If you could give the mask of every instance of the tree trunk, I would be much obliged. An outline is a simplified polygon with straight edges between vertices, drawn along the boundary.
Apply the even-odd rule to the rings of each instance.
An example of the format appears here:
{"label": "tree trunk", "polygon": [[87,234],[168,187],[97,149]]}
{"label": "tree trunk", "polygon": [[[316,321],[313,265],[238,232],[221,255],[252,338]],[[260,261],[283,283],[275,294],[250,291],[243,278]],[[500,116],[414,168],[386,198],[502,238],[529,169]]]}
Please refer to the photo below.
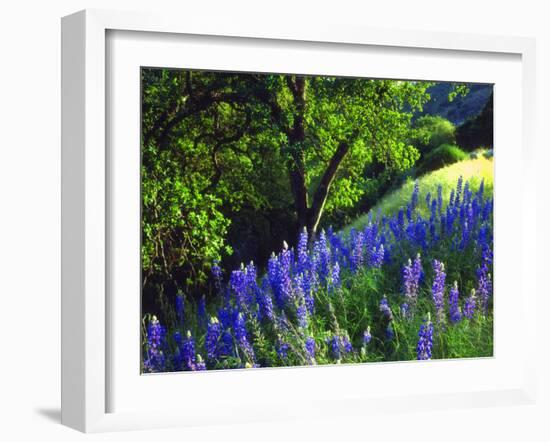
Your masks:
{"label": "tree trunk", "polygon": [[323,175],[314,195],[311,207],[308,211],[308,216],[307,229],[311,242],[315,239],[317,230],[329,192],[330,188],[340,164],[345,157],[349,150],[349,143],[340,143],[333,155]]}
{"label": "tree trunk", "polygon": [[288,130],[287,135],[289,142],[290,157],[288,166],[291,186],[297,215],[297,234],[307,225],[308,219],[308,195],[306,183],[306,176],[302,144],[305,140],[304,115],[306,99],[306,82],[304,77],[295,76],[297,77],[287,77],[287,84],[292,93],[296,110],[292,127]]}

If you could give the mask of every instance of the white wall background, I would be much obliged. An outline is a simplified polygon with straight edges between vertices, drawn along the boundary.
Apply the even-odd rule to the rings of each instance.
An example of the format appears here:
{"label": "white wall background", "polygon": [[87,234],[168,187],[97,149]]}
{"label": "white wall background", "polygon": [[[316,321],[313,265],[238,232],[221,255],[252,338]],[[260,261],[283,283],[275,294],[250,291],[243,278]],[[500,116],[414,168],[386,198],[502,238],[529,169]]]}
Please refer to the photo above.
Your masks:
{"label": "white wall background", "polygon": [[[83,440],[86,436],[60,426],[60,155],[60,17],[83,8],[166,11],[181,15],[205,14],[226,17],[243,14],[251,20],[336,22],[377,27],[534,36],[538,44],[538,145],[539,237],[538,260],[533,256],[533,277],[539,274],[540,305],[533,306],[533,315],[539,317],[540,375],[550,373],[550,334],[544,325],[550,308],[544,279],[547,262],[545,251],[549,236],[544,221],[549,210],[541,203],[548,199],[547,184],[548,141],[550,61],[550,31],[545,2],[533,0],[511,2],[468,0],[445,2],[441,0],[339,1],[272,0],[267,2],[239,0],[170,1],[166,0],[52,0],[12,0],[3,4],[0,10],[0,314],[0,439],[7,441],[30,440]],[[329,422],[293,422],[255,425],[95,435],[93,440],[149,440],[159,438],[187,440],[283,441],[292,440],[439,440],[549,440],[550,386],[546,375],[539,378],[539,404],[531,406],[371,416],[360,421],[340,419]]]}

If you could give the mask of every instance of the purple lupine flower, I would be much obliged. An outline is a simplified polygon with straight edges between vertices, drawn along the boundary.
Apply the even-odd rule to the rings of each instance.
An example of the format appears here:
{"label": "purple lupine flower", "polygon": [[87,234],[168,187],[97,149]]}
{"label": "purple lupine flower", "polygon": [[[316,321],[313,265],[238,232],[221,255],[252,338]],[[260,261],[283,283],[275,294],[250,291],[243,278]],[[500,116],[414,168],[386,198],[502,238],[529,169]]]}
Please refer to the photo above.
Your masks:
{"label": "purple lupine flower", "polygon": [[343,348],[346,353],[350,353],[354,350],[347,334],[344,334],[341,338],[341,343]]}
{"label": "purple lupine flower", "polygon": [[391,340],[394,338],[395,334],[393,328],[391,320],[386,327],[384,332],[387,340]]}
{"label": "purple lupine flower", "polygon": [[294,285],[303,295],[306,307],[309,314],[312,315],[314,314],[314,307],[315,301],[312,292],[312,284],[309,272],[305,275],[301,274],[296,275],[294,279]]}
{"label": "purple lupine flower", "polygon": [[421,324],[418,334],[417,353],[417,360],[430,360],[432,356],[433,338],[433,324],[431,323],[429,315],[427,321],[425,320],[423,324]]}
{"label": "purple lupine flower", "polygon": [[490,296],[492,291],[492,283],[491,278],[489,273],[483,272],[480,276],[478,282],[478,291],[480,299],[480,303],[483,314],[486,315],[488,310]]}
{"label": "purple lupine flower", "polygon": [[298,326],[303,329],[307,328],[308,324],[308,320],[307,311],[305,304],[302,300],[296,309],[296,313],[298,321]]}
{"label": "purple lupine flower", "polygon": [[372,338],[372,336],[370,331],[370,327],[369,325],[365,331],[364,330],[363,337],[363,345],[366,346],[371,342]]}
{"label": "purple lupine flower", "polygon": [[216,289],[221,292],[222,284],[222,270],[220,266],[218,261],[214,261],[214,262],[211,268],[211,272],[214,279]]}
{"label": "purple lupine flower", "polygon": [[409,317],[410,309],[410,308],[409,304],[403,302],[400,309],[402,317],[406,318]]}
{"label": "purple lupine flower", "polygon": [[482,213],[482,220],[483,222],[487,222],[493,212],[493,199],[491,198],[488,200],[484,202]]}
{"label": "purple lupine flower", "polygon": [[275,322],[276,326],[280,331],[284,333],[289,331],[291,327],[289,322],[284,311],[282,311],[280,315],[275,318]]}
{"label": "purple lupine flower", "polygon": [[481,203],[483,199],[484,189],[484,178],[482,178],[477,192],[476,197],[477,198],[479,203]]}
{"label": "purple lupine flower", "polygon": [[258,305],[258,320],[260,321],[264,320],[273,321],[274,317],[273,308],[273,301],[267,287],[268,282],[267,279],[264,279],[261,288],[257,287],[256,292],[256,301]]}
{"label": "purple lupine flower", "polygon": [[372,267],[377,268],[381,268],[382,265],[384,261],[385,255],[384,245],[380,244],[378,248],[374,247],[371,254],[371,261],[370,263]]}
{"label": "purple lupine flower", "polygon": [[368,256],[377,243],[378,230],[378,226],[374,224],[369,223],[363,231],[363,237],[365,249]]}
{"label": "purple lupine flower", "polygon": [[433,224],[434,224],[437,216],[437,204],[436,200],[433,200],[430,207],[430,223]]}
{"label": "purple lupine flower", "polygon": [[225,329],[222,334],[220,347],[218,352],[219,356],[234,356],[234,341],[230,329]]}
{"label": "purple lupine flower", "polygon": [[276,302],[281,309],[289,302],[292,296],[291,269],[292,260],[291,253],[286,242],[283,242],[283,249],[278,258],[278,263],[279,263],[277,276],[278,288],[278,297],[276,297]]}
{"label": "purple lupine flower", "polygon": [[316,346],[315,341],[313,337],[310,336],[306,338],[305,343],[305,348],[307,356],[308,362],[310,364],[315,364],[315,360]]}
{"label": "purple lupine flower", "polygon": [[393,321],[393,315],[390,307],[389,306],[386,296],[384,296],[380,302],[379,307],[379,309],[384,317],[389,321]]}
{"label": "purple lupine flower", "polygon": [[473,205],[470,203],[465,206],[461,211],[461,216],[463,220],[462,236],[461,238],[460,249],[463,250],[467,245],[470,239],[475,223]]}
{"label": "purple lupine flower", "polygon": [[456,191],[454,203],[455,206],[459,206],[460,203],[462,190],[463,178],[461,175],[458,179],[456,189]]}
{"label": "purple lupine flower", "polygon": [[246,290],[245,297],[245,301],[248,308],[251,308],[254,302],[254,294],[256,293],[257,285],[257,271],[255,266],[252,261],[245,267],[245,284]]}
{"label": "purple lupine flower", "polygon": [[147,328],[147,346],[146,357],[144,361],[144,368],[146,372],[160,372],[165,370],[165,358],[163,350],[166,344],[165,340],[166,338],[166,329],[160,323],[156,316],[152,316]]}
{"label": "purple lupine flower", "polygon": [[429,192],[428,191],[425,197],[425,200],[427,208],[430,209],[432,205],[431,193]]}
{"label": "purple lupine flower", "polygon": [[403,279],[404,293],[409,302],[413,304],[415,303],[418,295],[420,281],[422,274],[422,267],[420,255],[418,253],[413,263],[409,258],[407,265],[404,266],[403,271]]}
{"label": "purple lupine flower", "polygon": [[329,275],[329,267],[331,259],[330,256],[330,251],[328,248],[326,235],[323,229],[320,234],[319,240],[315,242],[314,247],[314,258],[317,274],[321,283],[325,284],[327,282]]}
{"label": "purple lupine flower", "polygon": [[279,337],[278,340],[276,347],[276,351],[279,358],[285,362],[287,362],[286,361],[288,357],[289,344],[285,342]]}
{"label": "purple lupine flower", "polygon": [[462,316],[459,305],[459,295],[458,284],[455,280],[454,284],[449,293],[449,312],[451,323],[455,323],[460,321]]}
{"label": "purple lupine flower", "polygon": [[254,351],[248,339],[248,334],[246,328],[245,321],[243,315],[239,312],[235,320],[234,325],[234,332],[236,341],[239,347],[244,353],[249,360],[254,361],[255,357]]}
{"label": "purple lupine flower", "polygon": [[195,342],[192,336],[190,331],[187,331],[187,338],[183,341],[181,349],[181,356],[183,361],[184,367],[191,371],[195,369],[196,356],[195,351]]}
{"label": "purple lupine flower", "polygon": [[442,262],[435,260],[433,262],[434,276],[434,280],[432,286],[432,295],[434,303],[436,310],[437,320],[441,322],[444,318],[444,301],[445,281],[446,275],[444,265]]}
{"label": "purple lupine flower", "polygon": [[463,312],[463,316],[469,319],[472,319],[474,315],[475,311],[476,303],[476,294],[475,289],[472,289],[471,294],[466,300],[464,305]]}
{"label": "purple lupine flower", "polygon": [[332,357],[334,359],[338,361],[341,359],[342,355],[353,352],[353,348],[348,336],[346,332],[345,334],[341,335],[336,334],[331,337],[327,337],[325,341],[329,348],[329,353]]}
{"label": "purple lupine flower", "polygon": [[353,229],[350,233],[351,247],[351,265],[352,271],[356,272],[363,264],[364,258],[364,253],[363,249],[364,245],[364,236],[363,232],[357,232]]}
{"label": "purple lupine flower", "polygon": [[490,297],[492,293],[492,283],[491,276],[489,272],[492,259],[492,250],[488,245],[484,245],[482,253],[482,263],[481,267],[477,270],[478,281],[478,285],[477,292],[479,297],[480,303],[481,308],[484,315],[486,315],[488,310],[489,302]]}
{"label": "purple lupine flower", "polygon": [[207,354],[207,359],[214,360],[218,358],[219,343],[222,333],[222,329],[221,325],[216,317],[212,317],[208,326],[205,338],[205,347]]}
{"label": "purple lupine flower", "polygon": [[194,366],[194,370],[197,371],[203,371],[207,370],[206,365],[201,356],[199,355],[197,355],[197,361]]}
{"label": "purple lupine flower", "polygon": [[235,296],[236,301],[237,305],[240,309],[247,309],[247,284],[246,277],[243,265],[241,263],[241,270],[232,271],[229,282],[229,284]]}
{"label": "purple lupine flower", "polygon": [[185,301],[184,296],[182,293],[178,293],[175,298],[175,303],[176,315],[179,328],[183,327],[184,322],[185,308]]}
{"label": "purple lupine flower", "polygon": [[304,272],[309,267],[308,244],[308,236],[307,229],[304,227],[303,231],[300,233],[297,248],[297,253],[298,265],[297,272]]}
{"label": "purple lupine flower", "polygon": [[470,203],[471,199],[470,182],[468,181],[465,182],[463,193],[463,202],[466,206],[467,205]]}
{"label": "purple lupine flower", "polygon": [[418,204],[419,196],[419,184],[417,180],[416,180],[413,187],[413,191],[411,197],[411,203],[410,205],[412,210],[414,211],[414,210]]}
{"label": "purple lupine flower", "polygon": [[339,287],[340,287],[341,282],[340,277],[340,267],[338,263],[339,262],[335,262],[332,268],[332,285],[335,289]]}
{"label": "purple lupine flower", "polygon": [[338,360],[342,359],[341,358],[341,346],[340,339],[338,335],[333,335],[331,338],[327,338],[327,343],[329,346],[329,351],[333,359]]}

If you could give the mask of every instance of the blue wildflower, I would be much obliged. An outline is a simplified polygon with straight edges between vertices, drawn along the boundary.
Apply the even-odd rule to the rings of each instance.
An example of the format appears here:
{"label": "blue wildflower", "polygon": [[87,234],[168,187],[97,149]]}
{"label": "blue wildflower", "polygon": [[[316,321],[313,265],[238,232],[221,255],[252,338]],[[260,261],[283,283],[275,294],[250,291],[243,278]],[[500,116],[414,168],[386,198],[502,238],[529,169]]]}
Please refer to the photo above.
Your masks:
{"label": "blue wildflower", "polygon": [[243,314],[239,312],[235,320],[234,325],[234,329],[235,339],[239,347],[245,355],[250,361],[254,361],[255,357],[254,351],[249,341],[244,319]]}
{"label": "blue wildflower", "polygon": [[274,317],[273,308],[273,301],[269,292],[267,288],[267,279],[264,279],[261,288],[258,287],[256,290],[256,301],[258,305],[258,320],[262,321],[263,320],[273,321]]}
{"label": "blue wildflower", "polygon": [[282,361],[283,359],[283,362],[286,362],[287,358],[288,358],[289,344],[285,342],[279,337],[278,342],[276,346],[276,350],[277,354]]}
{"label": "blue wildflower", "polygon": [[190,331],[187,331],[187,338],[183,341],[181,349],[181,355],[183,362],[184,366],[189,370],[195,370],[196,355],[195,352],[195,342],[192,336]]}
{"label": "blue wildflower", "polygon": [[409,259],[407,264],[404,266],[402,274],[403,276],[403,280],[404,294],[408,301],[413,304],[415,303],[418,295],[419,289],[420,280],[422,275],[422,266],[421,261],[420,254],[418,254],[414,261],[414,263]]}
{"label": "blue wildflower", "polygon": [[300,233],[297,248],[297,259],[298,261],[297,272],[303,272],[309,268],[308,242],[308,234],[306,228],[304,227],[303,231]]}
{"label": "blue wildflower", "polygon": [[221,325],[216,317],[212,317],[208,326],[205,338],[205,347],[207,354],[207,359],[214,360],[218,358],[219,343],[222,333],[222,329]]}
{"label": "blue wildflower", "polygon": [[449,313],[451,322],[454,323],[459,322],[462,316],[459,305],[459,295],[458,284],[455,280],[454,284],[449,293]]}
{"label": "blue wildflower", "polygon": [[335,289],[336,288],[340,287],[341,282],[340,279],[340,267],[338,263],[339,262],[335,262],[332,268],[332,285]]}
{"label": "blue wildflower", "polygon": [[206,365],[205,363],[200,355],[197,355],[197,360],[195,364],[194,369],[196,371],[205,371],[206,369]]}
{"label": "blue wildflower", "polygon": [[218,261],[214,261],[214,262],[211,268],[211,272],[214,279],[215,285],[218,291],[221,291],[222,285],[222,270],[220,266]]}
{"label": "blue wildflower", "polygon": [[472,319],[474,315],[476,306],[476,294],[475,289],[472,289],[471,294],[466,300],[464,305],[463,312],[463,316],[469,319]]}
{"label": "blue wildflower", "polygon": [[384,296],[380,302],[379,307],[380,310],[382,314],[388,321],[392,321],[393,319],[393,315],[390,307],[389,306],[386,296]]}
{"label": "blue wildflower", "polygon": [[160,323],[156,316],[152,316],[147,328],[147,344],[146,357],[144,361],[144,367],[146,372],[159,372],[164,371],[165,365],[165,356],[163,350],[166,344],[165,340],[166,334],[166,329]]}
{"label": "blue wildflower", "polygon": [[366,346],[371,342],[372,338],[372,336],[370,331],[370,327],[369,325],[365,331],[364,330],[363,337],[363,345]]}
{"label": "blue wildflower", "polygon": [[316,346],[315,341],[313,337],[307,337],[305,341],[305,348],[307,356],[308,362],[310,364],[315,364],[316,348]]}
{"label": "blue wildflower", "polygon": [[429,315],[427,321],[425,320],[423,324],[421,324],[418,334],[417,353],[417,360],[427,360],[431,359],[432,355],[433,339],[433,324],[431,323]]}
{"label": "blue wildflower", "polygon": [[437,320],[441,322],[444,318],[444,299],[445,281],[446,275],[444,265],[442,262],[435,260],[433,262],[434,276],[434,280],[432,286],[432,295],[434,303],[436,310]]}
{"label": "blue wildflower", "polygon": [[319,240],[315,242],[314,247],[314,260],[316,269],[320,282],[324,284],[327,282],[329,275],[329,267],[331,259],[326,237],[324,230],[322,230],[320,234]]}
{"label": "blue wildflower", "polygon": [[232,290],[235,295],[237,306],[241,309],[247,309],[247,282],[244,268],[241,264],[241,270],[236,270],[231,273],[230,279],[229,283]]}
{"label": "blue wildflower", "polygon": [[371,261],[370,263],[372,267],[377,268],[381,268],[381,267],[384,262],[385,254],[384,245],[380,244],[378,248],[374,247],[371,254]]}

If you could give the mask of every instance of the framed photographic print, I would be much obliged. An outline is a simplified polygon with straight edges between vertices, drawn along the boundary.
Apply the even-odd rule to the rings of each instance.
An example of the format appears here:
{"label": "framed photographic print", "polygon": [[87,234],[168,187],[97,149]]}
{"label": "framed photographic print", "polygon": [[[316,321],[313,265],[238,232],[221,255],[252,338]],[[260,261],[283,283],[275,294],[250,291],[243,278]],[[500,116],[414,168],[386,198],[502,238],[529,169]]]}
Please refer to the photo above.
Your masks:
{"label": "framed photographic print", "polygon": [[[255,421],[334,414],[364,415],[375,409],[387,411],[529,402],[533,395],[532,337],[535,326],[527,311],[536,294],[527,259],[534,247],[532,196],[527,192],[534,153],[530,132],[534,90],[534,44],[530,39],[325,27],[300,29],[234,24],[223,27],[199,21],[182,24],[172,18],[87,10],[63,19],[63,364],[62,421],[83,431]],[[505,240],[511,230],[522,240],[514,243]]]}

